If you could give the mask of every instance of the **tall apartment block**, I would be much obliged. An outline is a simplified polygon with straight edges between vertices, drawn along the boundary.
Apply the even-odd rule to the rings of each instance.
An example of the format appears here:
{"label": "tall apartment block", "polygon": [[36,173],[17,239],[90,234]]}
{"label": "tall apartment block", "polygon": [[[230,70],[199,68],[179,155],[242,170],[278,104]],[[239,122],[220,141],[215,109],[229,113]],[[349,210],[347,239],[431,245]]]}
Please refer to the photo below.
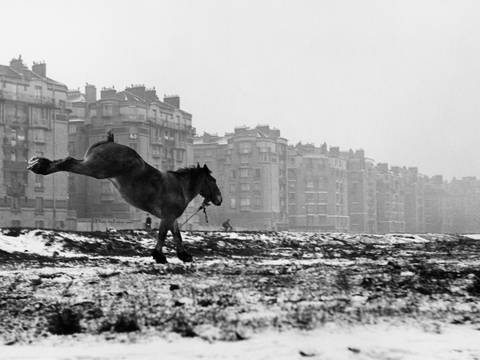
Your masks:
{"label": "tall apartment block", "polygon": [[233,133],[229,133],[224,136],[213,136],[208,134],[195,138],[193,148],[194,162],[206,163],[212,171],[222,192],[224,200],[222,208],[210,208],[209,215],[211,224],[218,226],[229,217],[234,227],[248,229],[284,229],[288,227],[287,206],[287,140],[280,136],[280,131],[266,126],[258,126],[254,128],[242,127],[236,128]]}
{"label": "tall apartment block", "polygon": [[67,89],[65,85],[47,77],[47,67],[45,63],[34,63],[31,69],[27,67],[20,56],[11,60],[8,66],[0,65],[0,137],[2,141],[2,150],[0,154],[3,169],[0,173],[0,226],[43,227],[65,229],[73,227],[74,218],[67,212],[67,176],[63,174],[55,174],[47,176],[37,175],[26,170],[28,159],[33,156],[40,156],[50,158],[59,158],[67,155],[67,130],[68,126]]}
{"label": "tall apartment block", "polygon": [[376,189],[376,176],[375,166],[371,159],[366,158],[363,150],[358,150],[354,152],[351,150],[342,154],[347,159],[348,207],[348,212],[350,219],[350,231],[357,233],[367,233],[376,232],[377,226]]}
{"label": "tall apartment block", "polygon": [[[112,88],[102,88],[99,100],[95,86],[87,84],[83,93],[77,90],[68,93],[72,113],[69,122],[69,150],[72,157],[82,157],[89,146],[104,139],[108,130],[113,131],[116,142],[133,148],[151,165],[161,170],[173,170],[192,163],[191,147],[194,131],[192,124],[192,115],[181,109],[179,96],[165,96],[162,101],[158,97],[155,89],[148,89],[142,85],[135,85],[118,92]],[[76,210],[79,218],[94,218],[107,220],[131,221],[133,226],[139,227],[145,219],[146,214],[127,204],[120,196],[109,180],[99,180],[72,174],[70,178],[70,207]]]}
{"label": "tall apartment block", "polygon": [[376,168],[377,172],[376,190],[377,198],[377,231],[381,233],[401,232],[405,232],[405,206],[404,208],[405,194],[404,183],[401,175],[400,168],[396,167],[389,168],[388,164],[384,163],[379,163]]}
{"label": "tall apartment block", "polygon": [[347,208],[347,179],[346,160],[342,157],[338,148],[333,147],[328,150],[326,144],[320,147],[316,147],[311,144],[299,144],[289,147],[288,158],[288,190],[289,228],[297,230],[320,231],[348,231],[349,225],[349,220]]}

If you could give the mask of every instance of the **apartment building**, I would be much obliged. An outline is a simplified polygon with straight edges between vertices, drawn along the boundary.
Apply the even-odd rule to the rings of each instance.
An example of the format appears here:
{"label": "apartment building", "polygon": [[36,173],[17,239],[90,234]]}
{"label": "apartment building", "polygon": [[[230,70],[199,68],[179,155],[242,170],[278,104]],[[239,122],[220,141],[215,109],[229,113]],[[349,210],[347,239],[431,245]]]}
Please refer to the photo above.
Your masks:
{"label": "apartment building", "polygon": [[67,155],[68,110],[66,106],[67,94],[67,86],[48,77],[46,62],[34,63],[30,70],[24,63],[20,56],[11,60],[9,65],[0,65],[0,136],[2,140],[2,151],[0,155],[3,169],[0,173],[0,226],[13,226],[66,229],[73,227],[75,216],[67,211],[67,176],[63,174],[55,174],[47,176],[37,175],[27,170],[27,160],[34,155],[50,158],[61,158]]}
{"label": "apartment building", "polygon": [[478,233],[480,230],[480,180],[475,177],[466,177],[459,179],[454,179],[446,185],[445,214],[443,231],[451,233]]}
{"label": "apartment building", "polygon": [[288,201],[289,229],[317,231],[348,231],[349,221],[347,206],[347,183],[346,160],[342,157],[338,148],[333,147],[328,150],[326,144],[319,147],[309,144],[299,144],[289,147],[288,158]]}
{"label": "apartment building", "polygon": [[424,200],[425,232],[432,233],[439,233],[443,232],[445,227],[446,199],[447,193],[446,185],[441,175],[435,175],[435,176],[428,178],[425,183],[424,189]]}
{"label": "apartment building", "polygon": [[368,232],[369,220],[368,198],[369,194],[368,187],[368,177],[369,173],[367,172],[365,155],[363,150],[358,150],[354,152],[351,150],[343,155],[347,161],[347,172],[348,194],[348,212],[350,219],[350,232],[363,233]]}
{"label": "apartment building", "polygon": [[404,232],[405,230],[405,207],[404,203],[405,199],[405,195],[404,182],[402,178],[400,168],[396,167],[389,168],[388,164],[384,163],[379,163],[376,168],[377,172],[376,188],[377,204],[377,231],[381,233]]}
{"label": "apartment building", "polygon": [[208,134],[195,138],[193,148],[194,162],[206,163],[212,171],[222,192],[224,200],[222,208],[211,208],[209,212],[212,226],[219,226],[225,219],[230,218],[233,226],[237,228],[252,229],[282,229],[288,227],[287,206],[287,140],[280,136],[280,131],[266,126],[258,126],[254,128],[243,127],[235,128],[233,133],[228,133],[223,136],[213,136]]}
{"label": "apartment building", "polygon": [[404,180],[404,207],[405,231],[409,233],[421,233],[425,232],[425,215],[424,204],[425,200],[424,196],[425,192],[425,183],[426,177],[419,174],[417,167],[404,168],[401,169]]}
{"label": "apartment building", "polygon": [[[70,156],[81,157],[90,145],[105,139],[108,130],[113,131],[116,142],[133,148],[151,165],[161,170],[173,170],[192,163],[191,145],[194,132],[192,125],[192,115],[180,108],[180,96],[165,96],[161,101],[154,88],[148,89],[143,85],[133,85],[118,93],[114,88],[103,88],[98,99],[96,87],[87,83],[84,94],[76,90],[68,92],[71,110],[69,136],[69,144]],[[70,178],[71,209],[76,209],[79,217],[93,219],[106,222],[130,222],[132,227],[140,227],[145,219],[146,214],[127,204],[120,196],[109,180],[98,180],[78,175],[72,174]]]}

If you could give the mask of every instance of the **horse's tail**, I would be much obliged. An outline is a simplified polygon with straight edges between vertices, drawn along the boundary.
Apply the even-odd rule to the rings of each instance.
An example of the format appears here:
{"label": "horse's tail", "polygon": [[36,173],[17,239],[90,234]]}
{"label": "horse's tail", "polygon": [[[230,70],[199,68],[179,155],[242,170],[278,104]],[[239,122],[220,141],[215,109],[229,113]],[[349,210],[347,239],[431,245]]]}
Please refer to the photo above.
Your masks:
{"label": "horse's tail", "polygon": [[114,135],[112,130],[110,130],[112,129],[108,130],[107,135],[107,142],[114,142]]}

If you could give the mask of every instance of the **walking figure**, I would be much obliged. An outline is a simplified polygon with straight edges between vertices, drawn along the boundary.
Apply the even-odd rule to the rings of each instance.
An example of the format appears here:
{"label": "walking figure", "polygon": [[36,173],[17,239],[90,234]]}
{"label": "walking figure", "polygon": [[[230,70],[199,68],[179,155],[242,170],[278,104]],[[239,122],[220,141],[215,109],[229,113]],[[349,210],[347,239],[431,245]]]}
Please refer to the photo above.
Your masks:
{"label": "walking figure", "polygon": [[222,225],[224,229],[224,231],[233,231],[233,228],[230,223],[230,219],[227,219]]}
{"label": "walking figure", "polygon": [[150,216],[147,216],[146,220],[145,221],[145,228],[147,231],[151,230],[151,226],[152,220]]}

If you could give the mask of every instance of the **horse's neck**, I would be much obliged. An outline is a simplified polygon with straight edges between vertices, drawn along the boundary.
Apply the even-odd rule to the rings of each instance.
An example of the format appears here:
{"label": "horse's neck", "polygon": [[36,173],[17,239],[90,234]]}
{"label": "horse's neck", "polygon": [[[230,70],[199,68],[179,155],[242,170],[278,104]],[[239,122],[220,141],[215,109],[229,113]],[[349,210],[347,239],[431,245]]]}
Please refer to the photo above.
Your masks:
{"label": "horse's neck", "polygon": [[193,174],[186,174],[181,177],[181,183],[183,190],[185,198],[186,198],[187,204],[192,200],[198,195],[200,191],[200,187]]}

